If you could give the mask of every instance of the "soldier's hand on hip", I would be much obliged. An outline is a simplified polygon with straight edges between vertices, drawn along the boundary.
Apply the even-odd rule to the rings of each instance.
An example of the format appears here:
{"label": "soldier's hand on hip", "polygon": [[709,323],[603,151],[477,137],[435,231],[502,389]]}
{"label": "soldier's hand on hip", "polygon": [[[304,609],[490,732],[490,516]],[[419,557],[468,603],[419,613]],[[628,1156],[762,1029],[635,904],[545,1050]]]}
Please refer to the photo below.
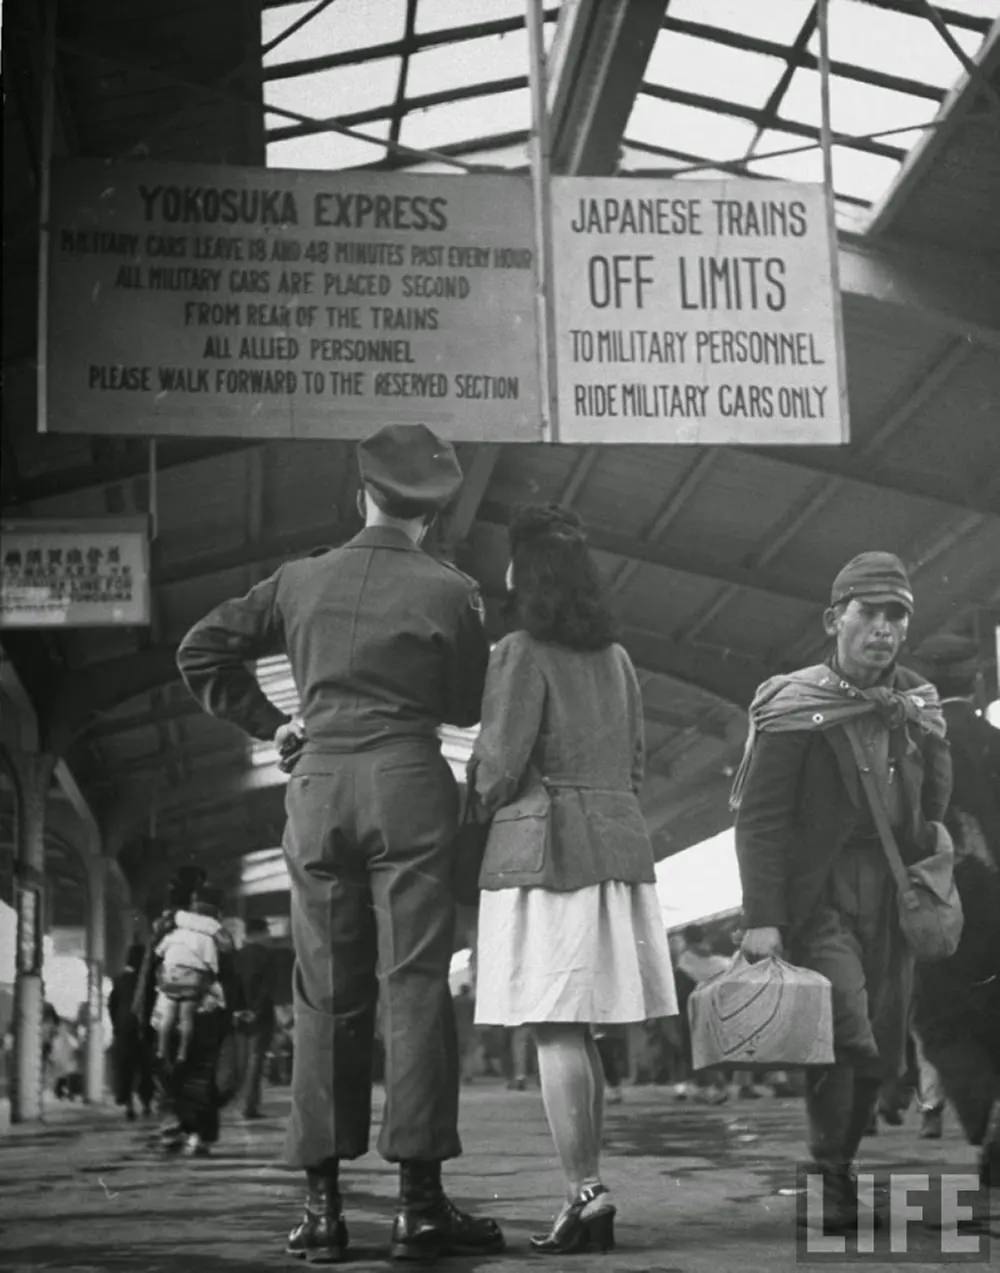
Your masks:
{"label": "soldier's hand on hip", "polygon": [[305,742],[304,723],[301,718],[295,718],[283,724],[275,731],[274,742],[279,754],[279,767],[283,772],[290,773],[294,767]]}
{"label": "soldier's hand on hip", "polygon": [[740,948],[741,952],[750,963],[772,956],[779,957],[783,954],[783,944],[780,930],[776,927],[769,926],[748,929],[743,936]]}

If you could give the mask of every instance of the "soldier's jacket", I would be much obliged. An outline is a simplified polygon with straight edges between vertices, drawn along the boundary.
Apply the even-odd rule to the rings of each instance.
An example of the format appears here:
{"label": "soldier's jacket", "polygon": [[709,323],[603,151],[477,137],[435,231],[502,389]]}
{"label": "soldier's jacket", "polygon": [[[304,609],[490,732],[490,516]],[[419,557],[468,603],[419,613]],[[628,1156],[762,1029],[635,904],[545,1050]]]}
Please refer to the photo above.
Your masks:
{"label": "soldier's jacket", "polygon": [[242,598],[224,602],[193,627],[181,643],[176,660],[186,684],[207,711],[236,724],[256,738],[269,740],[289,717],[268,701],[246,662],[287,652],[299,695],[307,740],[303,755],[355,751],[407,737],[430,737],[442,722],[465,726],[478,722],[489,650],[481,619],[481,601],[474,581],[453,567],[428,556],[398,529],[368,527],[345,545],[318,556],[286,563]]}

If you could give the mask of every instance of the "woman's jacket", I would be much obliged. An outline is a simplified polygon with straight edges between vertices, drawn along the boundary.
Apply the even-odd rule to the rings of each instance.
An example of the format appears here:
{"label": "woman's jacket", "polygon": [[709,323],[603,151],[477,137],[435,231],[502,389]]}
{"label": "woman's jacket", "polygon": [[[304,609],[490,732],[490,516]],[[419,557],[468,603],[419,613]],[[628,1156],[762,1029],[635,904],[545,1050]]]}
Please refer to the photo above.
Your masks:
{"label": "woman's jacket", "polygon": [[480,880],[481,889],[534,886],[565,892],[609,880],[637,883],[655,881],[652,847],[637,795],[643,777],[644,747],[640,688],[628,654],[617,643],[598,651],[579,651],[535,639],[522,630],[503,639],[491,653],[484,697],[482,725],[470,765],[470,778],[484,814],[493,817]]}

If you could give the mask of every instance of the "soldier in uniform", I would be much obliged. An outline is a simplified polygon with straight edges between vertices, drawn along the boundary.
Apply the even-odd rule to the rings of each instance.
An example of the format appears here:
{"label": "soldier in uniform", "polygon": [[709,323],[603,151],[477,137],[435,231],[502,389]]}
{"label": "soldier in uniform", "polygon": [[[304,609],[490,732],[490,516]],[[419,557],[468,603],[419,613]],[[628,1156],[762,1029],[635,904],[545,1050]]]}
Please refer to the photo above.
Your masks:
{"label": "soldier in uniform", "polygon": [[[287,1162],[306,1169],[308,1189],[304,1218],[289,1236],[288,1252],[317,1262],[343,1259],[347,1243],[338,1183],[339,1160],[359,1157],[368,1150],[374,1025],[378,998],[385,1044],[385,1106],[378,1150],[388,1161],[400,1164],[400,1207],[393,1226],[391,1254],[401,1259],[502,1250],[504,1238],[495,1222],[461,1213],[442,1192],[441,1161],[462,1153],[457,1128],[458,1078],[456,1037],[448,979],[455,923],[451,876],[459,794],[435,732],[443,721],[464,727],[478,722],[488,654],[480,596],[474,580],[419,547],[435,514],[453,499],[463,479],[454,448],[421,424],[385,426],[358,446],[364,529],[341,548],[285,564],[241,599],[224,602],[193,628],[180,645],[178,663],[184,680],[206,710],[278,745],[291,774],[286,796],[285,853],[290,876],[292,932],[295,951],[295,1034],[292,1107],[286,1142]],[[291,720],[266,699],[246,661],[286,652],[301,699],[301,719]]]}

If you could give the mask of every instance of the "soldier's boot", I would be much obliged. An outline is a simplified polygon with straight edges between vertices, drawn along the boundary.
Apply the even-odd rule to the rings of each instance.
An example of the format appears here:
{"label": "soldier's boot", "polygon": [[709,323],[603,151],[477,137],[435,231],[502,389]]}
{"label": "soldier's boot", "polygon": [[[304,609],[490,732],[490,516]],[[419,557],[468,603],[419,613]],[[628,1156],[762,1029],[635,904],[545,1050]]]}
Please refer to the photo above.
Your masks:
{"label": "soldier's boot", "polygon": [[[873,1111],[879,1085],[876,1079],[856,1078],[851,1067],[836,1065],[829,1069],[809,1074],[806,1083],[806,1100],[811,1155],[822,1179],[822,1231],[827,1234],[855,1233],[858,1223],[857,1185],[853,1169],[853,1160]],[[800,1223],[810,1223],[808,1212],[801,1212]]]}
{"label": "soldier's boot", "polygon": [[338,1159],[329,1159],[317,1168],[307,1170],[307,1193],[303,1218],[290,1233],[286,1247],[286,1254],[317,1264],[329,1264],[341,1262],[345,1257],[348,1244],[348,1233],[341,1209],[338,1179]]}
{"label": "soldier's boot", "polygon": [[505,1246],[502,1232],[494,1220],[470,1215],[454,1206],[444,1192],[441,1182],[441,1163],[436,1161],[409,1160],[400,1163],[400,1207],[393,1224],[390,1249],[390,1258],[431,1263],[447,1255],[478,1255],[502,1252]]}
{"label": "soldier's boot", "polygon": [[982,1142],[979,1161],[979,1173],[981,1185],[987,1189],[1000,1189],[1000,1095],[993,1102],[987,1119],[987,1123]]}

